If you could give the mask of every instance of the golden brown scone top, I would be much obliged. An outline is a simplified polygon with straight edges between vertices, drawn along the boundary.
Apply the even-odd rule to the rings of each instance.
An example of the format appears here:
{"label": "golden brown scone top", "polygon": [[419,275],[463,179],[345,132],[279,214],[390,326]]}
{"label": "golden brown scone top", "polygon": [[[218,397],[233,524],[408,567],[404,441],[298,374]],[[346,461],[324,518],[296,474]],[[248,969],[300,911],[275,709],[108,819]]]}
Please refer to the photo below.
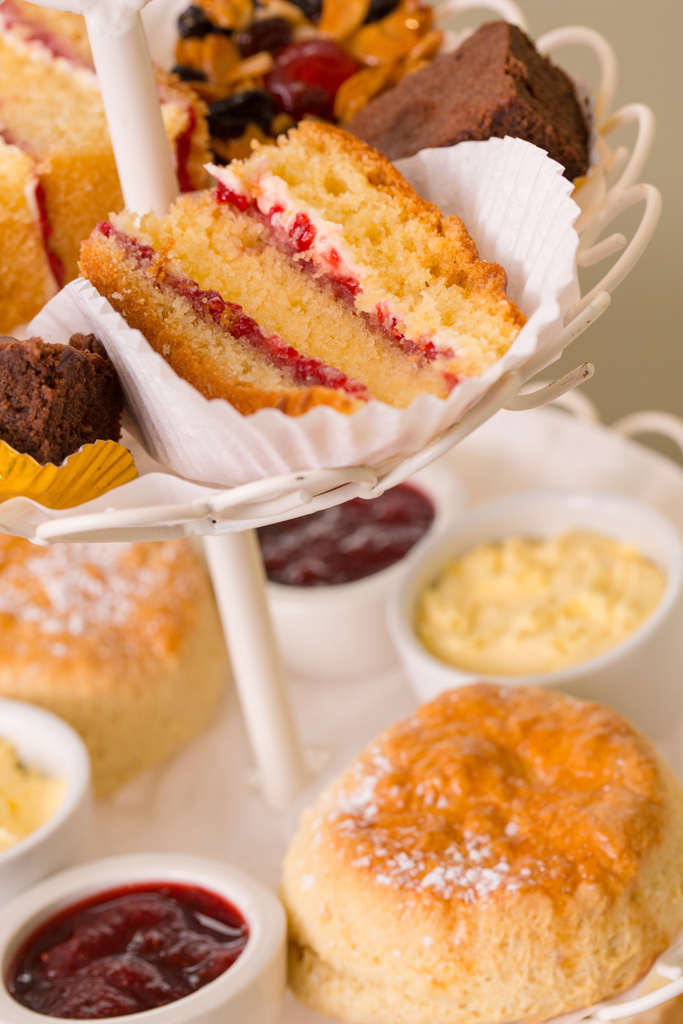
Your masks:
{"label": "golden brown scone top", "polygon": [[607,894],[621,892],[638,870],[640,858],[661,841],[666,819],[662,801],[665,789],[652,747],[610,708],[533,688],[504,689],[484,683],[448,692],[389,729],[351,767],[317,808],[315,844],[329,845],[376,884],[420,893],[420,900],[459,900],[469,903],[531,888],[561,902],[583,883],[595,883]]}
{"label": "golden brown scone top", "polygon": [[15,660],[24,666],[32,659],[56,658],[63,663],[71,658],[99,663],[114,658],[123,668],[127,660],[135,666],[146,659],[161,660],[174,657],[195,615],[194,605],[205,585],[200,564],[188,541],[119,543],[58,544],[53,547],[38,547],[25,540],[0,534],[0,628],[2,632],[2,661],[7,664]]}

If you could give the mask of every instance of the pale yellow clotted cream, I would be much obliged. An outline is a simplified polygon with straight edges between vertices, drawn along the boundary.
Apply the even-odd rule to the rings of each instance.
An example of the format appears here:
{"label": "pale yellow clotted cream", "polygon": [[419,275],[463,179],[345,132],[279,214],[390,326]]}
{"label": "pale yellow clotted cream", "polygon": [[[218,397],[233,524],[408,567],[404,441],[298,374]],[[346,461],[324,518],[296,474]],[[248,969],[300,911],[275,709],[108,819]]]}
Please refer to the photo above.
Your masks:
{"label": "pale yellow clotted cream", "polygon": [[520,675],[553,671],[587,660],[615,646],[639,628],[653,613],[665,593],[666,581],[663,571],[634,547],[591,532],[573,532],[548,540],[515,537],[478,546],[448,564],[419,600],[416,627],[423,644],[438,658],[468,672],[496,675]]}
{"label": "pale yellow clotted cream", "polygon": [[50,818],[58,809],[64,797],[66,788],[63,780],[46,777],[33,769],[26,768],[19,762],[15,749],[7,741],[0,739],[0,853],[28,836]]}

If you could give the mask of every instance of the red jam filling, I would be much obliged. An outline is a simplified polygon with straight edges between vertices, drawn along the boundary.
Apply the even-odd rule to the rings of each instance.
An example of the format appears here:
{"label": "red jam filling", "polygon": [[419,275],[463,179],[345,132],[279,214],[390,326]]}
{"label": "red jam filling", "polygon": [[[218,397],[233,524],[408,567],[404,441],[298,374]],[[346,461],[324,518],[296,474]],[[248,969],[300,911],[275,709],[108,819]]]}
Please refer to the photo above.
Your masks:
{"label": "red jam filling", "polygon": [[258,528],[258,535],[268,577],[272,581],[293,586],[316,586],[340,584],[363,578],[385,569],[403,558],[431,526],[434,518],[434,506],[419,490],[407,484],[402,484],[371,500],[356,498],[337,506],[284,522]]}
{"label": "red jam filling", "polygon": [[214,196],[217,203],[233,205],[243,213],[251,206],[253,202],[249,196],[237,192],[230,189],[223,183],[219,182],[215,191]]}
{"label": "red jam filling", "polygon": [[[297,383],[307,386],[320,386],[343,391],[361,400],[368,400],[370,396],[364,384],[347,377],[342,371],[323,363],[320,359],[304,356],[277,335],[265,335],[255,320],[248,316],[239,305],[225,300],[214,290],[204,290],[193,280],[166,270],[162,285],[182,295],[200,317],[211,320],[234,337],[240,339],[264,355],[277,367],[289,373]],[[113,237],[121,248],[136,259],[141,266],[150,266],[156,254],[153,247],[139,243],[116,228],[109,222],[100,222],[96,228],[107,237]]]}
{"label": "red jam filling", "polygon": [[188,123],[186,128],[177,138],[175,144],[177,174],[179,187],[181,192],[189,192],[194,190],[194,185],[189,172],[189,160],[192,142],[192,136],[196,126],[196,114],[192,107],[188,106],[187,110],[188,116]]}
{"label": "red jam filling", "polygon": [[34,192],[39,213],[39,220],[44,249],[55,281],[58,288],[62,287],[64,283],[65,272],[63,264],[61,260],[51,248],[50,243],[50,238],[52,234],[52,229],[47,212],[46,202],[44,190],[41,183],[39,181]]}
{"label": "red jam filling", "polygon": [[[258,210],[255,202],[248,196],[235,192],[220,182],[214,192],[214,199],[218,204],[232,204],[242,212],[247,211],[262,222],[273,238],[273,243],[290,257],[299,255],[310,250],[316,237],[316,229],[307,215],[302,211],[298,212],[287,231],[273,222],[275,215],[283,212],[284,208],[277,204],[270,208],[267,215]],[[322,279],[325,284],[338,297],[346,300],[353,309],[353,299],[361,290],[358,281],[340,272],[341,258],[336,249],[331,249],[328,254],[321,254],[328,264],[329,271]],[[295,265],[303,271],[314,272],[316,268],[311,260],[297,260]]]}
{"label": "red jam filling", "polygon": [[[289,230],[290,237],[294,246],[298,252],[303,252],[310,249],[315,239],[316,231],[308,216],[304,212],[299,212],[296,216]],[[271,216],[273,215],[273,211],[271,211]]]}
{"label": "red jam filling", "polygon": [[[273,215],[282,211],[282,207],[274,206],[266,216],[258,210],[254,201],[249,196],[237,193],[220,182],[214,192],[214,198],[217,203],[233,205],[242,212],[246,212],[262,221],[271,233],[275,245],[291,257],[306,252],[311,249],[317,230],[303,211],[298,212],[286,233],[272,222]],[[432,341],[418,342],[408,338],[396,326],[396,317],[385,309],[383,303],[377,303],[375,315],[365,312],[359,313],[371,329],[379,332],[410,359],[428,363],[438,359],[453,358],[452,350],[439,350]],[[326,286],[335,297],[345,302],[357,314],[353,298],[362,291],[359,282],[354,278],[346,276],[339,269],[342,263],[340,253],[334,248],[330,248],[329,252],[322,255],[328,266],[328,273],[317,277],[318,281]],[[312,261],[296,259],[296,265],[302,271],[312,272],[316,269]],[[450,391],[458,379],[445,370],[443,374]]]}
{"label": "red jam filling", "polygon": [[67,1019],[98,1019],[126,1015],[166,1005],[192,993],[224,973],[238,958],[248,942],[249,928],[238,910],[219,895],[195,886],[160,882],[125,886],[99,893],[64,909],[39,926],[20,947],[9,968],[7,984],[14,999],[36,1013]]}

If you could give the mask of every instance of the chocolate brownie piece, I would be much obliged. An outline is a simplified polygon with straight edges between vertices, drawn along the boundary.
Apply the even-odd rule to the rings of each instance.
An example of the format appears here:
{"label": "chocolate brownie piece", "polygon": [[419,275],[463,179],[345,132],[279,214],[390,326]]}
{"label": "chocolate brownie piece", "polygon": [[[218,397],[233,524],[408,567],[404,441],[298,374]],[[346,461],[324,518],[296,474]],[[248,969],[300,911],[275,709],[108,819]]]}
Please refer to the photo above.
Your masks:
{"label": "chocolate brownie piece", "polygon": [[447,146],[467,140],[483,140],[507,135],[524,139],[544,149],[565,168],[565,177],[571,180],[586,173],[589,161],[589,131],[571,81],[565,73],[539,54],[530,40],[518,27],[501,21],[485,23],[452,54],[438,56],[426,67],[406,77],[395,87],[373,100],[353,118],[345,128],[393,160],[410,156],[425,148]]}
{"label": "chocolate brownie piece", "polygon": [[37,336],[21,342],[8,337],[0,342],[0,438],[21,453],[29,454],[42,464],[50,462],[58,465],[83,444],[101,440],[119,440],[123,393],[115,370],[102,344],[92,335],[74,334],[67,345],[45,343]]}

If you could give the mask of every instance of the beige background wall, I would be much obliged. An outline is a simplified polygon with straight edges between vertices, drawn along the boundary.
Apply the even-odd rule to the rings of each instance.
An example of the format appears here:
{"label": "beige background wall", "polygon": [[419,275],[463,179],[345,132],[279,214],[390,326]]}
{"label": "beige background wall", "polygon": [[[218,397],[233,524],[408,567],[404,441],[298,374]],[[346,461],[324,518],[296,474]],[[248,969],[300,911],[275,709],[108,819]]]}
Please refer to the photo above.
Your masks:
{"label": "beige background wall", "polygon": [[[683,415],[683,0],[517,0],[528,19],[533,38],[561,25],[582,24],[595,28],[611,41],[619,62],[619,78],[614,107],[637,101],[649,104],[658,118],[655,142],[642,179],[657,185],[663,194],[664,210],[657,232],[635,270],[615,292],[611,307],[567,352],[559,366],[567,370],[587,359],[597,368],[593,379],[584,386],[585,392],[597,403],[604,420],[609,423],[629,412],[647,408],[662,409]],[[593,56],[572,47],[556,53],[556,62],[592,81],[598,80]]]}

